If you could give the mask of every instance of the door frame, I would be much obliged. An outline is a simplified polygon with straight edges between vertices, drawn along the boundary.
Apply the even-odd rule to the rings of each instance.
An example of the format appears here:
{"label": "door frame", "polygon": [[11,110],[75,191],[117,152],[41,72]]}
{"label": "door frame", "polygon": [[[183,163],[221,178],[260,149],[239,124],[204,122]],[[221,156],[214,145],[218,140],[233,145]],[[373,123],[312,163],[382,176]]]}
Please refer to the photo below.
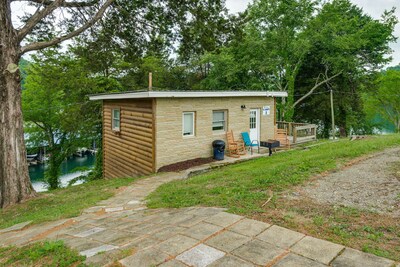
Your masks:
{"label": "door frame", "polygon": [[[249,116],[252,111],[256,111],[256,121],[257,137],[257,141],[260,142],[261,134],[261,122],[260,124],[261,117],[260,112],[260,108],[250,108],[249,112]],[[250,130],[250,124],[249,126],[249,133],[251,139]]]}

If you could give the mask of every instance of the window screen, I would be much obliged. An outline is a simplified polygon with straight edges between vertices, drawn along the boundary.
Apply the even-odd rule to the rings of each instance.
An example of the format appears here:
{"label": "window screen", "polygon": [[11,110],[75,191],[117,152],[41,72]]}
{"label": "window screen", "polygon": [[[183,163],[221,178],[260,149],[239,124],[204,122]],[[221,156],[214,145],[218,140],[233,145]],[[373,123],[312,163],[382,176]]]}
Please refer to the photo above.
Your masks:
{"label": "window screen", "polygon": [[183,136],[194,136],[194,112],[184,112],[183,115],[183,126],[182,133],[183,131]]}
{"label": "window screen", "polygon": [[120,109],[113,109],[112,112],[112,129],[116,131],[119,131],[120,129]]}
{"label": "window screen", "polygon": [[226,111],[213,111],[213,120],[212,127],[213,131],[225,131],[226,125]]}

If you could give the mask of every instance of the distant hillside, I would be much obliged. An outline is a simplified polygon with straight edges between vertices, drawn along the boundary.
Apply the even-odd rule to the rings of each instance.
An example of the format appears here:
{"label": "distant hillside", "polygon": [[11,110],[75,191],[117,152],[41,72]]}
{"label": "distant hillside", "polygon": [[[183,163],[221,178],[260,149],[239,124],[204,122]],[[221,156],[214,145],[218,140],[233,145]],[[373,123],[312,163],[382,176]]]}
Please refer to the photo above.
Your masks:
{"label": "distant hillside", "polygon": [[388,67],[388,70],[393,70],[400,71],[400,65],[399,65],[392,67]]}

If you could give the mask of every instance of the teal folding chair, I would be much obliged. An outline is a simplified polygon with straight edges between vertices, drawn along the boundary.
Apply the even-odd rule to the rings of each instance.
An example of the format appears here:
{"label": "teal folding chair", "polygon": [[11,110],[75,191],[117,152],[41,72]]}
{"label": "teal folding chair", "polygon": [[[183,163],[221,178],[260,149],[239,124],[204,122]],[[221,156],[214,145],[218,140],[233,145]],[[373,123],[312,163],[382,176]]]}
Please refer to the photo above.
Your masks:
{"label": "teal folding chair", "polygon": [[242,138],[246,147],[251,151],[251,156],[253,153],[253,147],[257,147],[258,149],[258,153],[260,153],[260,146],[258,140],[251,140],[248,132],[241,132]]}

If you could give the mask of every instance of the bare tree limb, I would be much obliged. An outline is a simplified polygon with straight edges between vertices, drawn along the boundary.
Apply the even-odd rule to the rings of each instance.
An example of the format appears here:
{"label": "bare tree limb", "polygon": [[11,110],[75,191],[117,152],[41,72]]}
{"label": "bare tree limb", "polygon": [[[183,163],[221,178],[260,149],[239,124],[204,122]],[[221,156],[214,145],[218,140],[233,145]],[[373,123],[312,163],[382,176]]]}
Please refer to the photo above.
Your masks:
{"label": "bare tree limb", "polygon": [[23,28],[18,31],[18,39],[20,43],[24,38],[25,38],[27,34],[29,34],[36,25],[43,19],[49,15],[56,9],[65,1],[63,0],[55,0],[49,5],[42,9],[38,8],[36,12],[32,15],[24,26]]}
{"label": "bare tree limb", "polygon": [[38,127],[44,130],[46,130],[46,128],[38,122],[34,121],[32,122]]}
{"label": "bare tree limb", "polygon": [[51,46],[58,44],[64,41],[72,38],[80,34],[89,28],[97,22],[103,15],[107,9],[114,1],[115,0],[107,0],[101,7],[97,13],[88,21],[79,28],[77,30],[73,31],[72,32],[62,36],[57,37],[49,41],[37,42],[32,43],[28,44],[27,45],[22,47],[20,51],[20,55],[22,55],[27,52],[31,51],[38,50]]}
{"label": "bare tree limb", "polygon": [[311,95],[314,91],[322,85],[327,83],[333,79],[339,76],[342,72],[341,70],[340,72],[330,77],[325,76],[326,78],[320,82],[318,82],[319,80],[320,75],[318,76],[316,84],[314,86],[310,91],[295,102],[292,107],[293,108],[301,102],[306,98]]}
{"label": "bare tree limb", "polygon": [[[90,7],[95,5],[99,3],[99,0],[94,0],[92,1],[87,2],[75,1],[69,2],[63,1],[63,2],[59,7],[79,8],[80,7]],[[15,2],[29,2],[39,4],[45,6],[49,6],[53,4],[57,1],[55,0],[54,1],[48,0],[12,0]]]}

